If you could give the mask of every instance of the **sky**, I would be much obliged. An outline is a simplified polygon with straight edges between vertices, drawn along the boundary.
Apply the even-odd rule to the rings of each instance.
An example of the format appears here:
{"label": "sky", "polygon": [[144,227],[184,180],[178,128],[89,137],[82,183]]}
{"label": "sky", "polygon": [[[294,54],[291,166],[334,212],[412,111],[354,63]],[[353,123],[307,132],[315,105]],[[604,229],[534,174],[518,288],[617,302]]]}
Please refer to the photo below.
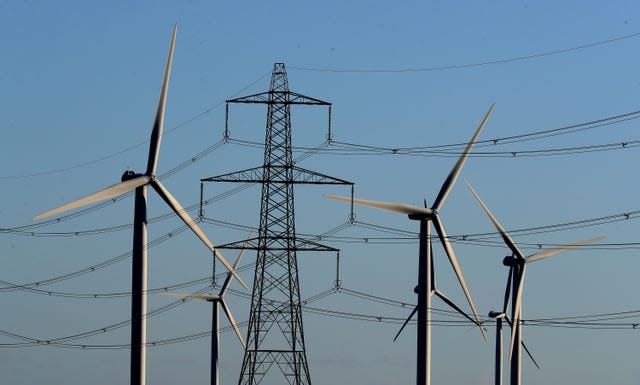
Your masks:
{"label": "sky", "polygon": [[[229,115],[230,142],[224,144],[225,99],[266,91],[274,62],[286,64],[291,90],[332,103],[332,144],[327,144],[327,108],[300,107],[292,111],[294,156],[302,156],[305,148],[326,146],[297,165],[354,182],[357,197],[420,204],[433,201],[457,154],[407,154],[339,152],[344,144],[399,148],[465,143],[491,104],[496,107],[479,140],[489,140],[548,130],[635,112],[639,98],[640,5],[632,1],[565,1],[513,2],[496,0],[472,2],[419,1],[233,2],[192,1],[86,2],[0,1],[0,30],[2,34],[0,140],[0,229],[0,280],[21,285],[95,266],[130,251],[130,228],[85,233],[132,223],[133,201],[128,198],[78,217],[20,232],[6,230],[31,225],[32,216],[118,182],[124,170],[143,171],[171,30],[177,22],[178,29],[158,171],[159,175],[193,158],[195,162],[162,182],[185,207],[199,202],[201,178],[261,165],[265,123],[265,106],[231,105]],[[544,232],[513,235],[529,254],[540,246],[567,243],[602,235],[604,246],[576,250],[529,266],[524,294],[524,319],[569,317],[639,310],[636,250],[640,185],[633,174],[639,159],[636,114],[624,121],[531,140],[476,148],[489,156],[471,156],[440,214],[450,236],[493,232],[493,227],[461,182],[468,179],[508,231],[631,213],[628,220],[603,220],[592,226],[565,226]],[[414,240],[378,242],[377,238],[398,236],[372,229],[375,225],[415,232],[418,224],[398,215],[357,207],[356,221],[322,242],[340,249],[340,279],[343,290],[311,303],[311,307],[373,316],[369,320],[332,317],[325,311],[303,313],[307,353],[313,383],[409,384],[415,381],[415,325],[408,328],[396,343],[391,342],[400,325],[375,319],[406,319],[412,306],[392,306],[349,295],[354,291],[414,304],[418,243]],[[130,283],[129,258],[71,279],[37,287],[45,292],[1,290],[0,330],[45,341],[98,329],[129,319],[129,296],[102,297],[106,293],[127,293]],[[628,325],[614,330],[526,325],[523,333],[542,370],[524,358],[524,383],[640,384],[637,362],[638,312],[633,317],[598,321]],[[0,371],[3,384],[123,384],[128,382],[129,350],[84,349],[49,346],[9,347],[20,341],[3,334],[0,338]],[[471,325],[433,326],[433,383],[493,384],[493,324],[488,324],[488,344]],[[149,240],[169,236],[149,250],[149,288],[160,288],[207,277],[213,268],[206,248],[189,232],[176,232],[182,222],[170,215],[149,225]],[[494,237],[478,242],[457,241],[454,246],[481,316],[500,307],[508,270],[500,262],[510,252]],[[149,347],[147,364],[148,384],[205,384],[209,375],[209,340],[206,336],[192,341]],[[323,198],[323,194],[349,194],[347,187],[303,186],[296,188],[296,230],[301,234],[322,234],[349,221],[349,207]],[[210,306],[191,301],[148,319],[148,340],[160,341],[210,330]],[[224,199],[213,199],[204,209],[205,218],[253,227],[258,225],[260,189],[254,186]],[[310,298],[334,287],[337,257],[327,252],[298,254],[302,298]],[[232,332],[222,334],[222,383],[236,383],[243,354]],[[469,310],[441,246],[434,246],[438,288]],[[204,223],[202,228],[217,245],[246,238],[246,228]],[[86,346],[129,343],[129,328],[125,327],[69,342]],[[237,320],[247,321],[249,304],[237,283],[228,300]],[[549,153],[553,150],[624,142],[632,145],[602,151]],[[167,214],[166,205],[150,190],[149,216]],[[205,184],[204,197],[219,197],[236,185]],[[150,311],[171,303],[166,297],[150,295]],[[50,295],[46,292],[88,294],[89,299]],[[206,281],[177,291],[204,290]],[[277,376],[265,379],[265,384],[283,383]],[[446,305],[434,299],[434,308],[445,309]],[[251,269],[241,272],[252,283]],[[208,156],[194,158],[208,148]]]}

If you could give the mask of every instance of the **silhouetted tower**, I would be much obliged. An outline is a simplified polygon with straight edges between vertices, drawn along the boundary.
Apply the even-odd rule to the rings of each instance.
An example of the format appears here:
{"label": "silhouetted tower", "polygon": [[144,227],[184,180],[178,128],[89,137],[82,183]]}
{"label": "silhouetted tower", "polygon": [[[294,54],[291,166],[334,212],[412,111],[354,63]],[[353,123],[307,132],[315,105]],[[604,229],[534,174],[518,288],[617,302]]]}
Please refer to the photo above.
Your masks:
{"label": "silhouetted tower", "polygon": [[[337,184],[352,185],[352,183],[294,166],[291,147],[291,105],[310,105],[329,106],[330,113],[330,103],[289,91],[286,69],[283,63],[276,63],[273,69],[269,91],[227,101],[227,112],[229,103],[254,103],[267,104],[267,119],[263,166],[214,177],[206,178],[201,181],[230,182],[253,182],[262,184],[259,236],[250,240],[247,248],[257,250],[257,256],[254,278],[246,347],[238,385],[258,385],[270,369],[278,368],[290,385],[310,385],[311,381],[307,359],[302,316],[296,251],[334,251],[338,250],[296,236],[294,208],[294,184]],[[241,248],[243,241],[218,246],[220,248]]]}

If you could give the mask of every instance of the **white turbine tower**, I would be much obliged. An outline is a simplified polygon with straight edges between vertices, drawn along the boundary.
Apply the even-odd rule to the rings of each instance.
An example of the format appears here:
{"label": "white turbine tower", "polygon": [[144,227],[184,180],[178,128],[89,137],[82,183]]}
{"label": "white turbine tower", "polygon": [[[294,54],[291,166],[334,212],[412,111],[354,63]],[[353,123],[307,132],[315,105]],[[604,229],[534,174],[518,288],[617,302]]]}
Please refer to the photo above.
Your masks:
{"label": "white turbine tower", "polygon": [[[602,236],[574,243],[540,251],[526,257],[519,249],[510,236],[481,199],[469,183],[465,179],[465,183],[475,199],[489,218],[507,246],[512,251],[513,255],[504,258],[503,263],[505,266],[509,266],[510,271],[509,276],[513,290],[512,295],[515,299],[512,303],[512,326],[509,352],[510,366],[510,385],[520,385],[521,381],[521,356],[522,328],[521,320],[522,318],[522,297],[526,267],[530,263],[542,260],[550,257],[562,252],[597,242],[603,238]],[[503,312],[506,313],[506,305]]]}
{"label": "white turbine tower", "polygon": [[137,174],[132,171],[126,171],[122,177],[122,182],[116,184],[83,198],[37,215],[33,219],[38,220],[89,204],[116,197],[135,189],[135,201],[133,231],[132,266],[131,357],[131,373],[130,384],[135,385],[145,385],[145,367],[146,353],[145,349],[146,335],[146,320],[147,300],[146,296],[147,284],[147,211],[146,207],[147,193],[147,186],[151,186],[169,206],[202,241],[209,249],[246,289],[246,284],[222,255],[218,252],[199,226],[188,213],[156,177],[156,171],[163,129],[167,92],[173,57],[177,25],[173,29],[165,71],[156,113],[151,135],[146,173]]}
{"label": "white turbine tower", "polygon": [[432,222],[473,313],[474,318],[469,318],[479,326],[482,336],[486,341],[486,334],[481,325],[481,321],[465,280],[457,258],[440,219],[439,212],[456,181],[469,155],[471,150],[493,110],[495,105],[491,105],[460,157],[444,182],[432,207],[420,207],[408,204],[367,200],[341,196],[327,195],[328,198],[381,209],[408,215],[409,219],[420,221],[420,240],[418,278],[418,284],[415,290],[418,296],[417,305],[403,326],[417,313],[418,317],[417,328],[417,372],[416,381],[417,385],[430,385],[431,337],[431,297],[435,294],[451,307],[468,317],[465,313],[441,292],[435,288],[433,264],[433,259],[430,245],[431,231],[430,224]]}
{"label": "white turbine tower", "polygon": [[[204,294],[163,293],[159,295],[181,298],[184,299],[191,299],[207,301],[212,303],[212,324],[211,347],[211,377],[210,381],[211,385],[220,385],[219,374],[219,341],[220,337],[219,318],[219,309],[221,306],[240,343],[244,350],[246,347],[245,341],[231,312],[227,304],[224,299],[224,295],[231,283],[234,277],[231,273],[227,273],[226,279],[222,285],[218,295]],[[241,259],[246,249],[242,249],[233,265],[234,270],[238,268]]]}

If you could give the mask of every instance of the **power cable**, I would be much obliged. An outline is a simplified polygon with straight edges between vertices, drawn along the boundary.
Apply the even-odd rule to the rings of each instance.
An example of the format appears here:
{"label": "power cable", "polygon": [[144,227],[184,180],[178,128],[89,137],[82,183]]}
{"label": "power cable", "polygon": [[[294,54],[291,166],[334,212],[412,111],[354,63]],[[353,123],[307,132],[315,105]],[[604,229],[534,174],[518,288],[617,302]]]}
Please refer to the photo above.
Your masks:
{"label": "power cable", "polygon": [[[349,221],[339,226],[338,230],[319,235],[301,233],[301,236],[314,237],[337,243],[387,244],[408,243],[416,243],[418,238],[417,232],[359,221]],[[634,210],[610,215],[539,226],[510,230],[510,234],[517,236],[529,235],[588,227],[640,218],[640,210]],[[0,291],[30,289],[59,282],[93,272],[110,265],[127,259],[131,256],[131,252],[127,252],[106,260],[98,264],[83,268],[79,270],[50,278],[23,284],[9,283],[5,281],[0,281],[6,287],[0,287]],[[498,232],[484,232],[449,236],[448,238],[453,242],[489,247],[504,248],[502,242],[492,242],[489,238],[499,238]],[[399,236],[397,237],[351,237],[334,235],[338,231],[342,231],[350,225]],[[624,242],[620,243],[602,243],[580,247],[585,250],[590,249],[627,250],[640,248],[640,242]],[[204,222],[227,227],[244,231],[256,231],[255,227],[207,218],[203,218]],[[147,247],[152,247],[169,239],[185,230],[187,226],[182,226],[150,242]],[[554,243],[536,243],[520,242],[521,247],[529,249],[539,249],[543,247],[553,247],[561,245]],[[220,199],[228,193],[226,192],[211,198],[211,201]],[[52,291],[44,290],[41,292],[51,296]],[[243,188],[244,184],[236,188]],[[192,209],[196,207],[188,206]]]}
{"label": "power cable", "polygon": [[403,73],[426,72],[449,70],[465,69],[524,61],[555,55],[563,54],[609,44],[638,37],[640,32],[630,34],[622,35],[607,39],[583,44],[567,48],[545,51],[521,56],[517,56],[491,60],[460,64],[439,66],[423,67],[388,68],[368,69],[326,68],[302,66],[289,66],[290,69],[305,71],[339,73]]}
{"label": "power cable", "polygon": [[[640,146],[640,140],[628,140],[624,141],[571,147],[546,148],[531,150],[487,151],[475,151],[470,153],[468,157],[489,158],[540,157],[570,155],[585,153],[624,150]],[[450,150],[417,150],[405,151],[400,148],[389,148],[383,151],[362,149],[356,150],[346,150],[331,148],[317,152],[321,155],[358,156],[404,156],[436,158],[449,158],[453,157],[458,158],[463,152],[462,150],[458,151]],[[255,148],[259,148],[260,143],[252,141],[233,139],[229,138],[229,143],[235,144],[241,146]],[[308,149],[304,147],[292,147],[292,152],[304,151]]]}
{"label": "power cable", "polygon": [[[523,319],[522,323],[529,326],[544,327],[558,327],[574,329],[603,330],[638,330],[639,323],[621,322],[617,323],[600,321],[607,320],[636,318],[640,317],[640,310],[629,311],[605,313],[586,315],[531,319]],[[344,292],[362,299],[368,299],[374,302],[388,304],[404,308],[411,305],[404,302],[355,290],[330,288],[308,298],[302,304],[307,313],[337,318],[391,324],[399,324],[405,321],[404,317],[368,314],[311,307],[308,304],[336,293]],[[68,348],[93,349],[126,349],[131,346],[127,344],[97,345],[85,344],[71,344],[63,342],[59,339],[45,340],[24,336],[0,329],[0,334],[26,342],[14,344],[0,344],[0,348],[11,348],[44,345]],[[442,315],[460,318],[456,320],[432,320],[432,326],[465,327],[473,326],[473,323],[458,313],[452,310],[432,308],[432,312],[438,312]],[[212,332],[206,331],[184,336],[162,340],[147,342],[148,347],[184,342],[209,336]],[[228,292],[246,299],[251,299],[250,294],[231,289]],[[483,324],[493,323],[493,319],[486,319]],[[228,331],[232,328],[228,326],[220,331]],[[173,302],[184,302],[189,299],[181,299]],[[240,324],[246,326],[248,320]],[[75,339],[80,333],[71,337]],[[414,320],[409,324],[415,324]]]}

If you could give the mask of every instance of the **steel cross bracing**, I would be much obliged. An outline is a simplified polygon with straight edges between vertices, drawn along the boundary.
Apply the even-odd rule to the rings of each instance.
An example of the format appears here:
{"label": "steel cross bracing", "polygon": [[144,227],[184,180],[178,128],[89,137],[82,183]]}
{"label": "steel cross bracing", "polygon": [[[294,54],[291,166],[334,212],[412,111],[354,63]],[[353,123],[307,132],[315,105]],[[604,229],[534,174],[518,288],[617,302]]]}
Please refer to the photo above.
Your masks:
{"label": "steel cross bracing", "polygon": [[330,184],[353,185],[353,183],[294,166],[291,148],[291,122],[290,105],[323,105],[331,107],[330,103],[289,91],[286,69],[283,63],[276,63],[273,69],[269,91],[226,101],[230,103],[259,103],[267,105],[267,118],[263,166],[203,179],[202,182],[253,182],[262,184],[262,192],[259,231],[257,238],[224,244],[219,248],[242,248],[245,241],[246,248],[257,251],[257,255],[247,336],[247,342],[238,385],[255,385],[260,383],[271,370],[277,368],[289,385],[310,385],[311,381],[306,353],[302,315],[296,251],[338,251],[313,241],[297,238],[295,228],[294,197],[293,184]]}

